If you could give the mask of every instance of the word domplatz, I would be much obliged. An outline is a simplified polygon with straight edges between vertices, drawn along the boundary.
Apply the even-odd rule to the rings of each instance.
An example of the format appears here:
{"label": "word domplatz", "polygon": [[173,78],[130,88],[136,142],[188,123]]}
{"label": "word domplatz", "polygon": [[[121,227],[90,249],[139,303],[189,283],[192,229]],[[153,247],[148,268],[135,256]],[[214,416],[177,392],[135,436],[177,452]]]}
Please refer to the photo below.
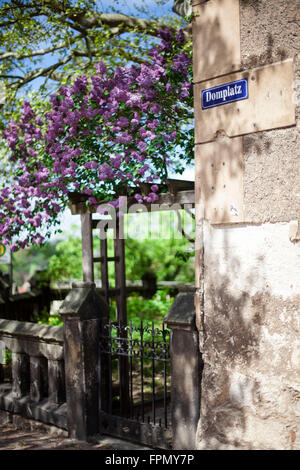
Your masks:
{"label": "word domplatz", "polygon": [[237,101],[243,100],[248,98],[248,83],[247,79],[242,79],[237,81],[213,87],[202,91],[202,109],[205,109]]}

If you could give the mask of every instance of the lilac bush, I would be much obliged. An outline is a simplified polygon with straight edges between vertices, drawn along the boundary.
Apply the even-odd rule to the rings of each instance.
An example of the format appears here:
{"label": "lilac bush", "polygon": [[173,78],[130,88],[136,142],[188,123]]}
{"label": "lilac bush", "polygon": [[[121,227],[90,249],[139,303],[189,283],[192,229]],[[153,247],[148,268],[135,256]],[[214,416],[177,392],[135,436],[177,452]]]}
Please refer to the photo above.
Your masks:
{"label": "lilac bush", "polygon": [[[137,202],[155,202],[158,198],[158,183],[165,183],[169,170],[182,172],[192,158],[193,134],[191,127],[192,110],[191,59],[190,45],[185,43],[182,31],[173,38],[168,30],[161,30],[160,42],[149,50],[149,62],[142,64],[119,67],[110,71],[102,61],[96,65],[95,75],[89,78],[82,75],[71,86],[62,86],[50,99],[51,111],[41,117],[37,115],[29,101],[24,101],[18,121],[11,121],[3,134],[11,150],[10,159],[13,169],[13,177],[0,191],[0,237],[3,243],[13,243],[11,247],[13,251],[31,244],[40,244],[50,235],[51,229],[59,226],[59,215],[68,204],[68,193],[75,191],[88,195],[88,204],[94,205],[104,200],[116,205],[118,195],[135,195]],[[142,194],[141,183],[152,183],[149,194]]]}

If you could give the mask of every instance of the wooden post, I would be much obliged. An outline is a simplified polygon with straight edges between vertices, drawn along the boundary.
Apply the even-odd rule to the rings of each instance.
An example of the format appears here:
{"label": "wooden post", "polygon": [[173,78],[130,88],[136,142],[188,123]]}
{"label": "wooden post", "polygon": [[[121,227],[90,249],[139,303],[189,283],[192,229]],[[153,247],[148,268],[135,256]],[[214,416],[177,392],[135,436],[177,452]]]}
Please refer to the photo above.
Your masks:
{"label": "wooden post", "polygon": [[127,317],[126,294],[126,283],[125,260],[125,254],[124,231],[124,215],[122,211],[122,206],[124,203],[123,197],[119,197],[119,216],[116,225],[116,230],[114,242],[115,252],[115,256],[117,259],[115,263],[115,282],[116,286],[119,290],[117,297],[117,320],[127,325]]}
{"label": "wooden post", "polygon": [[107,259],[108,255],[107,246],[107,225],[105,229],[104,230],[103,228],[105,237],[102,237],[101,230],[100,231],[100,255],[102,259],[101,264],[101,285],[104,290],[104,297],[108,305],[109,305],[109,286],[108,267],[108,263]]}
{"label": "wooden post", "polygon": [[[123,326],[127,325],[126,285],[125,260],[124,226],[124,216],[121,210],[117,222],[114,242],[116,262],[115,263],[115,280],[116,288],[119,289],[116,299],[117,311],[117,320]],[[120,391],[120,411],[122,416],[126,416],[129,411],[129,378],[128,357],[124,356],[119,358],[118,364]],[[127,337],[127,331],[121,328],[120,336],[125,338],[123,339],[125,344]]]}
{"label": "wooden post", "polygon": [[86,213],[81,213],[81,223],[82,245],[82,261],[83,281],[88,282],[94,282],[93,255],[92,229],[91,213],[87,212],[84,212]]}
{"label": "wooden post", "polygon": [[[108,258],[107,233],[108,224],[106,226],[100,229],[100,237],[101,277],[101,285],[104,290],[104,297],[109,308],[110,303],[109,294]],[[109,366],[108,359],[106,355],[100,355],[101,384],[100,385],[100,410],[108,412],[109,410],[109,403],[112,398],[109,394],[109,386],[111,379],[111,371],[109,370]],[[102,321],[101,326],[101,330],[104,334],[105,321]]]}
{"label": "wooden post", "polygon": [[121,322],[125,324],[127,323],[127,316],[126,293],[126,289],[125,266],[125,251],[124,240],[118,238],[119,230],[117,229],[116,233],[116,237],[114,241],[115,253],[115,257],[119,259],[115,263],[115,285],[118,290],[119,288],[116,298],[117,314],[116,319]]}

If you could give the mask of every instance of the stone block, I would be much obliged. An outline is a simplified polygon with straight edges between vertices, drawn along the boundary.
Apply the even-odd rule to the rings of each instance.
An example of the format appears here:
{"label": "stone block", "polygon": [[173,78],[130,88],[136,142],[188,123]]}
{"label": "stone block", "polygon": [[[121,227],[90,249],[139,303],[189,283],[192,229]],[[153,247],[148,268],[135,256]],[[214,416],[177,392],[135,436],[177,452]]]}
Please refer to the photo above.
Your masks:
{"label": "stone block", "polygon": [[[213,141],[221,133],[231,137],[272,129],[296,125],[293,82],[294,78],[294,69],[293,60],[287,59],[286,61],[220,77],[194,86],[195,119],[195,144]],[[206,89],[236,81],[242,79],[248,79],[249,98],[244,100],[234,102],[202,110],[201,92]]]}
{"label": "stone block", "polygon": [[233,72],[241,68],[240,33],[239,0],[211,0],[206,2],[195,2],[193,6],[193,43],[194,69],[193,74],[195,83]]}
{"label": "stone block", "polygon": [[204,209],[204,218],[213,224],[228,223],[238,223],[244,221],[244,190],[243,181],[244,171],[242,138],[238,137],[232,139],[224,138],[217,141],[195,146],[195,164],[196,168],[195,187],[195,196],[197,204],[201,204]]}

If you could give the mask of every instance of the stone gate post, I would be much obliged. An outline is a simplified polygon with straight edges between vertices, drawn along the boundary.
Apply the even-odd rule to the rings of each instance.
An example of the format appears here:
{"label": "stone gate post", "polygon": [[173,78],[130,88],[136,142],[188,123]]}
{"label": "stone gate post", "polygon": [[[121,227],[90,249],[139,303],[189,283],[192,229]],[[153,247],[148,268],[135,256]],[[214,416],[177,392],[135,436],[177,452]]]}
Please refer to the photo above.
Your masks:
{"label": "stone gate post", "polygon": [[99,433],[99,402],[100,398],[99,389],[99,340],[101,320],[108,317],[108,307],[104,300],[96,293],[95,284],[91,282],[73,282],[72,289],[63,302],[59,312],[63,319],[66,393],[67,405],[68,427],[70,437],[86,441],[88,437]]}
{"label": "stone gate post", "polygon": [[192,0],[193,59],[195,150],[196,288],[196,314],[201,351],[204,363],[201,385],[201,409],[196,441],[198,450],[232,449],[247,450],[277,450],[300,449],[300,321],[300,189],[299,166],[300,93],[299,0]]}
{"label": "stone gate post", "polygon": [[200,390],[202,367],[202,360],[199,348],[199,334],[196,327],[195,318],[194,293],[179,293],[165,318],[167,325],[171,330],[170,346],[171,350],[171,386],[172,426],[173,438],[172,447],[176,450],[191,450],[195,449],[195,443],[196,433],[200,410]]}

